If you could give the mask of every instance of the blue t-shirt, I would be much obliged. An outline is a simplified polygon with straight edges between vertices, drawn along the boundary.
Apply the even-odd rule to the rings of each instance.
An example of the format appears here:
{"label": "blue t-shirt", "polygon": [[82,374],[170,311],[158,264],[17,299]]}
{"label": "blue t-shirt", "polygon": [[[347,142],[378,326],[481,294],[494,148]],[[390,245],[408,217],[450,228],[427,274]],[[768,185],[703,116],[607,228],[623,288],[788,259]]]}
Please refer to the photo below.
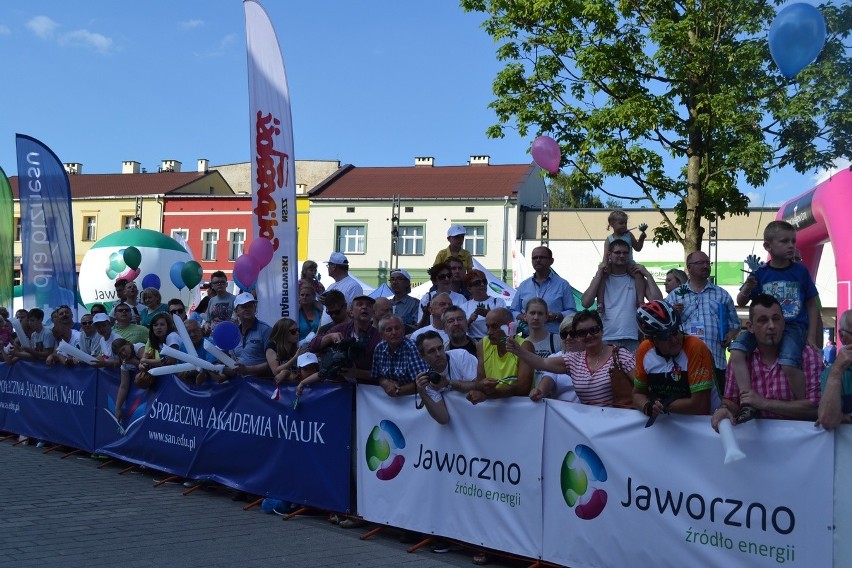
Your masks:
{"label": "blue t-shirt", "polygon": [[780,304],[784,318],[787,323],[794,323],[807,331],[809,322],[805,305],[807,301],[818,296],[818,292],[807,268],[802,263],[793,263],[789,266],[782,269],[772,267],[768,264],[763,266],[752,274],[759,284],[751,291],[750,300],[762,293],[768,294],[776,298]]}

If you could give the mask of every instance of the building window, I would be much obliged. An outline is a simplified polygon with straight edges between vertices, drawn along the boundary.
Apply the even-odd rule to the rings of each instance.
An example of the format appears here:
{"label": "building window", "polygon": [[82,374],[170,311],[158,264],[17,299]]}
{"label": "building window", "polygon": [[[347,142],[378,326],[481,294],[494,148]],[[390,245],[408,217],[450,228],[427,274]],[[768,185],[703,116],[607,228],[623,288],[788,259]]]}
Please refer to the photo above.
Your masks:
{"label": "building window", "polygon": [[463,248],[469,252],[474,256],[484,256],[486,253],[486,246],[485,225],[465,225],[466,235]]}
{"label": "building window", "polygon": [[217,254],[218,232],[217,230],[206,230],[202,232],[202,260],[207,261],[215,261]]}
{"label": "building window", "polygon": [[14,242],[21,242],[21,234],[22,230],[21,225],[21,217],[14,217]]}
{"label": "building window", "polygon": [[366,252],[365,239],[366,227],[362,225],[357,226],[337,226],[337,251],[347,254],[363,254]]}
{"label": "building window", "polygon": [[189,229],[182,229],[173,229],[171,232],[171,237],[176,240],[178,240],[178,238],[182,238],[184,242],[188,242],[189,236]]}
{"label": "building window", "polygon": [[229,246],[229,260],[234,261],[243,254],[244,250],[245,236],[245,230],[232,230],[229,233],[230,248]]}
{"label": "building window", "polygon": [[96,234],[96,216],[84,216],[83,221],[84,228],[83,241],[94,241],[97,239]]}
{"label": "building window", "polygon": [[424,255],[424,226],[399,226],[399,235],[397,243],[397,253],[400,255]]}
{"label": "building window", "polygon": [[122,229],[132,229],[136,228],[136,217],[132,215],[123,215],[121,218],[121,223]]}
{"label": "building window", "polygon": [[17,286],[22,284],[22,270],[20,269],[14,269],[13,272],[13,285]]}

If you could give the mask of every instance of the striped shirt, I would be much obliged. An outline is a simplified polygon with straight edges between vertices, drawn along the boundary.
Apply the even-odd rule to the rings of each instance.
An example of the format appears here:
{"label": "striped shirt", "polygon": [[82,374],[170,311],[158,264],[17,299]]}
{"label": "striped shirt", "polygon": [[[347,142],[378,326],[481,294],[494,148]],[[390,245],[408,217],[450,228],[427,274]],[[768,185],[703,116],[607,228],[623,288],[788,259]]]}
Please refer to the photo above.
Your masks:
{"label": "striped shirt", "polygon": [[[609,370],[613,363],[612,355],[597,369],[593,371],[589,369],[586,351],[580,352],[569,352],[563,354],[567,374],[572,378],[575,390],[580,402],[588,405],[611,406],[613,402],[613,395]],[[627,349],[619,349],[619,361],[626,372],[632,372],[635,366],[634,354]]]}
{"label": "striped shirt", "polygon": [[[752,389],[764,398],[773,400],[790,401],[795,399],[790,389],[789,384],[777,360],[771,365],[765,365],[761,360],[758,349],[750,356],[749,369],[751,375]],[[814,406],[818,406],[820,398],[820,376],[823,369],[822,354],[811,345],[807,345],[802,354],[802,370],[805,374],[807,398]],[[733,367],[729,366],[726,373],[726,381],[724,398],[731,400],[739,404],[739,392],[733,372]],[[787,417],[767,412],[762,410],[761,415],[768,418],[785,418]]]}

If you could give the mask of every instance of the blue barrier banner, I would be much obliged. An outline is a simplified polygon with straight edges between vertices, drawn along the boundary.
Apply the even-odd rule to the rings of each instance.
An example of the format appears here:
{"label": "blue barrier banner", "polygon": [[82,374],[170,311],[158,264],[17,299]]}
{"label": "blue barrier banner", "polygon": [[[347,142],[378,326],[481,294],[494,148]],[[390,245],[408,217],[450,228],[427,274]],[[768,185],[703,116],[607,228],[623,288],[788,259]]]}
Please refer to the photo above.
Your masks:
{"label": "blue barrier banner", "polygon": [[245,379],[235,379],[222,384],[187,385],[171,375],[160,377],[148,392],[131,387],[124,411],[125,419],[120,422],[114,419],[115,397],[118,387],[117,374],[102,372],[96,427],[97,451],[109,455],[186,477],[211,480],[251,493],[338,511],[349,510],[351,437],[353,394],[349,386],[320,385],[305,392],[294,409],[294,388],[282,389],[279,400],[272,399],[272,383]]}
{"label": "blue barrier banner", "polygon": [[0,410],[5,416],[2,422],[5,430],[92,452],[94,446],[94,413],[97,385],[97,370],[90,368],[79,368],[58,366],[47,369],[42,363],[21,361],[13,365],[1,364],[8,371],[0,374]]}

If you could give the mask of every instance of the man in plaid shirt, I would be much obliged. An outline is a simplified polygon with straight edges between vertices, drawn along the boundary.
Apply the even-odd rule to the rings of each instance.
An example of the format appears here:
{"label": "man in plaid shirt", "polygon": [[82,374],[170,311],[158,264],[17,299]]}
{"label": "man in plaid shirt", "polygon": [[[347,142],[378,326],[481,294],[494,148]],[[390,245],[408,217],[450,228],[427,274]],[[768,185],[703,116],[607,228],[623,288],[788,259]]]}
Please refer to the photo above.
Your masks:
{"label": "man in plaid shirt", "polygon": [[731,365],[727,370],[725,394],[722,404],[712,416],[711,423],[715,430],[721,420],[727,418],[734,424],[740,404],[748,404],[761,411],[761,417],[806,420],[816,420],[820,396],[820,375],[823,369],[822,356],[813,346],[807,345],[802,353],[802,368],[806,381],[806,399],[796,400],[778,362],[781,340],[785,323],[780,304],[772,295],[760,294],[754,298],[750,306],[747,327],[755,336],[757,348],[747,361],[752,375],[752,390],[739,392]]}
{"label": "man in plaid shirt", "polygon": [[414,394],[416,389],[415,378],[420,374],[429,370],[429,365],[423,361],[414,342],[405,336],[405,325],[399,316],[392,314],[380,320],[379,325],[382,341],[377,345],[373,355],[371,378],[379,384],[389,396],[394,397]]}

